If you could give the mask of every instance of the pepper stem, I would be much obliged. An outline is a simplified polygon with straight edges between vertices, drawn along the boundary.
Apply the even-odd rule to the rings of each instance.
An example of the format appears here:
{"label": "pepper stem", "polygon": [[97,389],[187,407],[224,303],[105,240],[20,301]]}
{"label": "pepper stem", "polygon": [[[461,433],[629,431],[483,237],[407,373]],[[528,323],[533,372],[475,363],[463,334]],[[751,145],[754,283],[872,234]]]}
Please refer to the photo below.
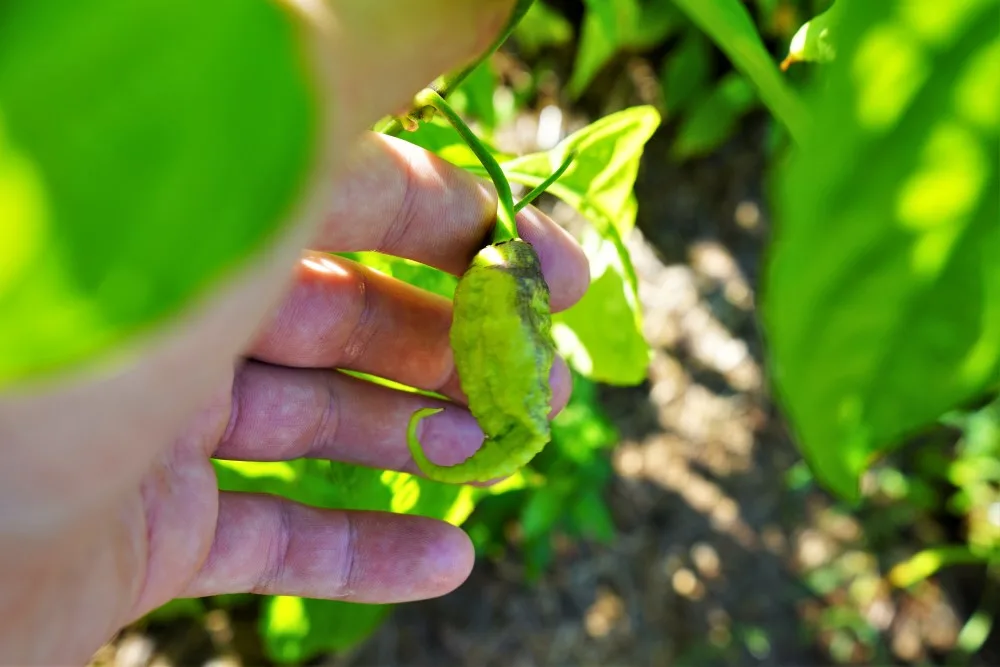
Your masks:
{"label": "pepper stem", "polygon": [[549,188],[554,182],[560,178],[570,165],[572,161],[576,156],[576,150],[571,150],[566,156],[558,169],[554,172],[538,185],[520,199],[514,206],[514,212],[515,214],[528,205]]}
{"label": "pepper stem", "polygon": [[418,108],[427,106],[432,107],[442,114],[455,129],[480,161],[493,182],[498,194],[497,224],[494,229],[492,241],[494,243],[518,238],[512,192],[505,173],[487,148],[439,93],[431,88],[425,88],[416,96],[415,101]]}

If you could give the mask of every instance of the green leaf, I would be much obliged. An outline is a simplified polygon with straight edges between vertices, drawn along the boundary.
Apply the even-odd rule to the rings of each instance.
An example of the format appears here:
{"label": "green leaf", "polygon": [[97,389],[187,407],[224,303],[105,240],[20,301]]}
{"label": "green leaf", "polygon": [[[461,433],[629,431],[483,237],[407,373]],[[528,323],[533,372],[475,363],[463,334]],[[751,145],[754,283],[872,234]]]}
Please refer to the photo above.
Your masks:
{"label": "green leaf", "polygon": [[670,114],[676,114],[687,106],[693,100],[701,97],[709,84],[712,62],[712,50],[710,44],[701,32],[694,30],[688,30],[678,45],[664,61],[661,79],[665,104]]}
{"label": "green leaf", "polygon": [[614,540],[616,533],[615,526],[607,505],[599,493],[594,490],[587,490],[575,498],[570,510],[573,523],[577,531],[585,537],[607,544]]}
{"label": "green leaf", "polygon": [[708,154],[731,136],[740,118],[753,107],[756,97],[753,88],[744,77],[731,71],[703,98],[691,107],[681,123],[672,150],[673,156],[679,160]]}
{"label": "green leaf", "polygon": [[451,274],[415,261],[375,252],[355,252],[351,253],[340,253],[340,255],[420,288],[450,299],[453,297],[458,278]]}
{"label": "green leaf", "polygon": [[809,111],[794,92],[788,87],[764,45],[746,8],[739,0],[673,0],[691,19],[709,35],[739,70],[745,74],[756,86],[763,102],[798,142],[804,138],[810,123]]}
{"label": "green leaf", "polygon": [[314,160],[317,106],[294,19],[274,2],[166,0],[99,0],[87,2],[54,1],[5,3],[0,11],[0,351],[0,384],[55,372],[105,354],[170,317],[263,245],[290,215]]}
{"label": "green leaf", "polygon": [[566,89],[571,98],[576,99],[583,93],[603,67],[620,51],[627,49],[642,50],[657,45],[679,26],[679,15],[672,6],[662,2],[642,3],[637,0],[585,0],[586,9],[581,28],[580,41],[572,74]]}
{"label": "green leaf", "polygon": [[497,116],[494,104],[494,93],[498,80],[492,65],[492,60],[488,58],[475,67],[456,89],[450,94],[449,100],[457,112],[478,121],[488,130],[492,130],[497,124]]}
{"label": "green leaf", "polygon": [[778,173],[776,234],[768,263],[763,294],[763,316],[770,344],[773,377],[801,445],[818,479],[846,498],[858,498],[858,478],[873,457],[900,443],[909,434],[974,397],[1000,376],[1000,150],[1000,70],[999,7],[996,2],[920,3],[896,0],[876,3],[845,3],[841,17],[837,59],[817,71],[821,76],[812,93],[817,122],[791,160]]}
{"label": "green leaf", "polygon": [[608,115],[575,132],[550,151],[530,154],[503,162],[502,166],[509,179],[533,187],[543,181],[561,162],[570,151],[576,151],[577,156],[563,175],[549,188],[549,192],[576,209],[603,232],[613,226],[622,237],[634,227],[636,206],[633,190],[643,148],[661,122],[658,112],[652,106],[638,106]]}
{"label": "green leaf", "polygon": [[[508,179],[533,187],[544,180],[569,151],[576,151],[577,157],[563,175],[549,188],[549,192],[576,209],[594,225],[599,235],[590,237],[584,244],[591,262],[593,281],[583,299],[571,309],[553,316],[554,333],[559,351],[585,377],[615,384],[637,384],[645,378],[650,351],[643,336],[635,273],[621,238],[634,227],[636,206],[633,188],[644,146],[659,124],[659,114],[651,106],[640,106],[611,114],[572,134],[549,152],[530,154],[502,163]],[[607,321],[615,321],[616,327],[603,326]]]}
{"label": "green leaf", "polygon": [[391,605],[369,605],[286,596],[273,596],[268,599],[259,620],[260,631],[267,654],[271,660],[283,663],[302,663],[322,654],[346,651],[356,646],[373,634],[392,609]]}
{"label": "green leaf", "polygon": [[537,0],[532,5],[515,29],[513,36],[526,57],[533,57],[543,48],[550,46],[561,46],[568,43],[573,38],[573,27],[560,13],[552,9],[544,2]]}
{"label": "green leaf", "polygon": [[584,247],[591,261],[592,281],[583,298],[571,308],[553,316],[553,334],[559,354],[565,358],[572,368],[588,379],[616,385],[637,385],[646,378],[651,355],[651,350],[642,332],[641,313],[636,293],[622,264],[622,249],[613,242],[592,237],[584,237]]}

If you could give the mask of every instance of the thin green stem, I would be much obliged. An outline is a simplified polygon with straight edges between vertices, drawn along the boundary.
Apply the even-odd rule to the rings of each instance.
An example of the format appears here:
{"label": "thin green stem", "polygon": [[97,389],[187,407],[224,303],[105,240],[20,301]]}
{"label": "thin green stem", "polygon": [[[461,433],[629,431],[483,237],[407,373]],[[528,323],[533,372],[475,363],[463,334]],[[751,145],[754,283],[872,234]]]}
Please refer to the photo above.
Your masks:
{"label": "thin green stem", "polygon": [[488,149],[479,139],[438,92],[430,88],[426,88],[415,97],[418,106],[431,106],[442,114],[456,130],[481,162],[492,180],[498,194],[497,224],[493,234],[493,243],[518,238],[512,192],[505,174]]}
{"label": "thin green stem", "polygon": [[567,169],[576,155],[576,151],[570,151],[566,156],[557,170],[529,192],[516,203],[513,210],[515,214],[528,205],[549,188]]}

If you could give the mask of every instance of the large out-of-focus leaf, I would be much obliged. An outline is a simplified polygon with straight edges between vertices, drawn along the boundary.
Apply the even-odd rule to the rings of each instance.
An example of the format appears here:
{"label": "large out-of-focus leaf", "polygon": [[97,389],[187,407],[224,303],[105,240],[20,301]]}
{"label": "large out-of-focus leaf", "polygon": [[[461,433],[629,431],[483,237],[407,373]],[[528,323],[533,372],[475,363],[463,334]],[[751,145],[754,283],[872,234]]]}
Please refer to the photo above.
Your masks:
{"label": "large out-of-focus leaf", "polygon": [[673,0],[702,30],[711,37],[737,68],[745,74],[756,86],[763,102],[798,142],[804,138],[809,125],[809,111],[798,97],[787,85],[763,43],[748,10],[740,0]]}
{"label": "large out-of-focus leaf", "polygon": [[0,5],[0,351],[0,383],[52,372],[95,358],[175,313],[195,295],[261,245],[289,215],[313,161],[317,111],[305,58],[292,17],[275,2],[164,0],[97,0],[90,2],[51,0],[44,2],[13,2]]}
{"label": "large out-of-focus leaf", "polygon": [[951,408],[975,396],[1000,375],[1000,105],[1000,4],[990,0],[944,3],[888,0],[845,3],[841,11],[834,61],[817,69],[821,77],[813,93],[816,124],[778,176],[776,235],[767,268],[763,307],[775,381],[802,447],[818,478],[848,499],[858,496],[858,478],[872,458]]}
{"label": "large out-of-focus leaf", "polygon": [[671,152],[675,158],[684,159],[707,154],[717,147],[731,135],[738,121],[754,104],[756,100],[753,88],[743,76],[731,71],[717,83],[714,88],[688,110],[681,123]]}

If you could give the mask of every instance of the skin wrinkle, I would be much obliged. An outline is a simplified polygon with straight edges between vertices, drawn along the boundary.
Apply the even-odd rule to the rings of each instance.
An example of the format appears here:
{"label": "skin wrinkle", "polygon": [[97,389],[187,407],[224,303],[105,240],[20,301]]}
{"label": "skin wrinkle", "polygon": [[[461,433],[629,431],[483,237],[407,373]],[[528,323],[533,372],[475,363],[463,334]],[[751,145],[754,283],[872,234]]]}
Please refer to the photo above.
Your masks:
{"label": "skin wrinkle", "polygon": [[341,405],[342,401],[338,399],[334,379],[335,370],[329,374],[324,385],[327,395],[323,412],[313,438],[307,450],[302,456],[308,457],[320,451],[322,441],[335,442],[341,421]]}
{"label": "skin wrinkle", "polygon": [[415,201],[422,189],[417,187],[416,178],[417,171],[414,166],[412,154],[402,150],[399,155],[403,163],[402,171],[402,194],[398,199],[399,203],[389,209],[396,213],[388,218],[396,222],[387,226],[376,248],[380,252],[391,253],[392,249],[399,247],[401,240],[407,237],[414,222],[417,218],[416,212],[420,209],[415,206]]}
{"label": "skin wrinkle", "polygon": [[359,579],[363,580],[363,566],[359,567],[357,555],[360,547],[359,529],[357,523],[359,519],[358,515],[346,514],[347,529],[344,547],[345,551],[344,565],[342,567],[343,574],[341,579],[343,583],[341,587],[341,597],[350,598],[356,594],[357,588],[356,584]]}
{"label": "skin wrinkle", "polygon": [[376,310],[369,277],[365,271],[352,270],[352,275],[356,278],[355,290],[356,297],[353,301],[359,304],[353,323],[342,347],[342,356],[336,360],[336,365],[349,368],[356,367],[359,359],[363,358],[377,332],[377,324],[378,320],[374,317]]}
{"label": "skin wrinkle", "polygon": [[293,536],[293,523],[291,515],[291,504],[279,501],[276,505],[276,515],[277,525],[273,531],[273,536],[267,549],[268,556],[265,560],[265,566],[250,590],[251,593],[265,595],[281,589],[279,585],[282,579],[292,546]]}

